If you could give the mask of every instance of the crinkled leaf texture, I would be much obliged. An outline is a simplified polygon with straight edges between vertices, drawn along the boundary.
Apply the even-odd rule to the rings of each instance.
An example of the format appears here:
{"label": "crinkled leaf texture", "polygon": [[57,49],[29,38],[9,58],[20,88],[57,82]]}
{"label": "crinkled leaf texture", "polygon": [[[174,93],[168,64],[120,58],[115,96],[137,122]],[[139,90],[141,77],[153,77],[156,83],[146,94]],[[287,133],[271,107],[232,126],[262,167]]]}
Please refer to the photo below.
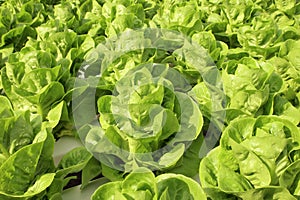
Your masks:
{"label": "crinkled leaf texture", "polygon": [[300,136],[298,128],[291,122],[276,116],[261,116],[257,118],[247,117],[234,120],[229,125],[224,131],[220,141],[220,146],[211,151],[201,162],[199,172],[201,184],[209,197],[219,199],[235,198],[239,197],[244,198],[254,198],[259,199],[263,198],[280,199],[296,199],[292,194],[298,194],[298,188],[297,184],[299,168],[296,167],[298,162]]}

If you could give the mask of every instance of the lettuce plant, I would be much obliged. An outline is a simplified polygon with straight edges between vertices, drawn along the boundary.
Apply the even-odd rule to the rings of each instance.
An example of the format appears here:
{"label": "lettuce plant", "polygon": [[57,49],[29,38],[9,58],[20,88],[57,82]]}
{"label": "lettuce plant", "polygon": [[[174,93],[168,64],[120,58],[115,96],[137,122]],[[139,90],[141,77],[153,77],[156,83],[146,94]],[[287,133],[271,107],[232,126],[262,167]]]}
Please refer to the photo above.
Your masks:
{"label": "lettuce plant", "polygon": [[[0,199],[49,200],[63,199],[62,192],[73,184],[70,180],[81,181],[81,188],[87,187],[92,179],[101,176],[112,182],[103,185],[94,194],[92,199],[207,199],[274,199],[299,199],[299,173],[300,71],[299,47],[300,31],[300,0],[163,0],[0,0]],[[53,150],[55,141],[66,135],[80,138],[84,146],[76,148],[65,154],[56,166],[53,161]],[[198,183],[190,179],[200,176]]]}
{"label": "lettuce plant", "polygon": [[[157,65],[149,63],[145,65],[139,66],[129,72],[124,78],[119,80],[115,86],[115,90],[113,94],[103,96],[98,99],[98,110],[100,114],[100,119],[101,129],[90,127],[89,133],[85,136],[86,147],[101,158],[104,157],[108,165],[120,170],[130,171],[137,166],[146,166],[150,168],[157,169],[173,167],[183,154],[185,149],[190,145],[190,142],[196,139],[200,133],[202,126],[202,115],[196,103],[186,94],[175,89],[172,83],[168,78],[174,76],[176,72],[168,69],[168,65]],[[112,148],[103,149],[102,146],[112,146]],[[147,82],[152,79],[154,82]]]}
{"label": "lettuce plant", "polygon": [[20,112],[15,112],[12,108],[12,106],[7,98],[3,96],[0,96],[1,108],[0,114],[1,118],[0,122],[1,126],[0,137],[0,166],[1,176],[0,180],[1,184],[0,189],[0,195],[1,199],[28,199],[37,195],[44,195],[42,194],[51,184],[55,175],[55,169],[52,156],[54,140],[53,135],[42,126],[42,120],[40,116],[31,116],[30,111]]}
{"label": "lettuce plant", "polygon": [[277,198],[296,199],[293,195],[298,195],[297,180],[296,176],[290,177],[289,173],[294,169],[298,162],[299,158],[299,145],[300,137],[299,130],[294,124],[289,121],[276,116],[261,116],[257,118],[246,117],[234,120],[223,132],[220,142],[220,146],[211,151],[201,162],[199,174],[201,183],[208,196],[214,199],[238,199],[239,197],[245,199],[252,197],[259,199],[266,198]]}
{"label": "lettuce plant", "polygon": [[[87,67],[80,70],[82,77],[77,80],[78,89],[83,85],[88,85],[88,89],[80,95],[75,97],[73,103],[75,124],[79,127],[79,135],[89,150],[105,165],[113,169],[128,172],[138,167],[147,167],[154,170],[166,171],[173,170],[191,176],[195,175],[195,169],[200,160],[195,153],[200,148],[203,138],[201,131],[203,125],[202,112],[193,98],[188,93],[198,81],[208,85],[212,91],[214,87],[217,93],[220,89],[214,85],[218,79],[218,73],[208,56],[202,48],[196,44],[190,43],[181,35],[171,31],[161,31],[157,29],[147,29],[143,31],[129,31],[106,43],[100,45],[94,50],[89,53]],[[99,114],[99,125],[90,122],[94,118],[91,114],[89,119],[84,113],[93,111],[93,100],[90,93],[93,89],[92,96],[99,96],[97,100],[97,110]],[[193,156],[195,164],[191,164],[192,168],[188,169],[186,163],[192,163],[188,156]],[[197,61],[203,62],[201,66],[197,65]],[[82,122],[90,123],[87,126]],[[106,146],[111,148],[102,148]]]}
{"label": "lettuce plant", "polygon": [[194,199],[205,200],[206,196],[198,183],[192,179],[181,175],[168,173],[160,175],[156,177],[154,175],[151,171],[146,168],[138,168],[133,171],[122,181],[117,181],[109,183],[99,187],[92,196],[92,200],[116,199],[114,198],[125,200],[141,198],[147,200],[175,200],[186,199],[190,200]]}

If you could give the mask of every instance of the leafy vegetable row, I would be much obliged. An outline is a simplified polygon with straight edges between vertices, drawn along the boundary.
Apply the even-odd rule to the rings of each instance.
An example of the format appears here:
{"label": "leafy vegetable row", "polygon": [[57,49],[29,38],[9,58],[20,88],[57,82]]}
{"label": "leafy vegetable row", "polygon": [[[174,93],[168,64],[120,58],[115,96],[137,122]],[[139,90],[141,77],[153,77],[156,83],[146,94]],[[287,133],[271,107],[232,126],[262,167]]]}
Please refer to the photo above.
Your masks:
{"label": "leafy vegetable row", "polygon": [[[299,199],[300,92],[300,1],[294,0],[197,0],[183,1],[177,0],[151,1],[141,0],[74,0],[70,1],[38,0],[0,0],[0,67],[1,71],[0,86],[0,199],[61,199],[63,189],[73,177],[72,173],[81,172],[83,189],[93,179],[100,175],[112,181],[100,187],[91,199],[133,199],[138,198],[150,199]],[[66,135],[80,138],[85,146],[68,152],[56,166],[53,160],[53,149],[55,141]],[[198,172],[200,177],[200,183],[193,180]]]}

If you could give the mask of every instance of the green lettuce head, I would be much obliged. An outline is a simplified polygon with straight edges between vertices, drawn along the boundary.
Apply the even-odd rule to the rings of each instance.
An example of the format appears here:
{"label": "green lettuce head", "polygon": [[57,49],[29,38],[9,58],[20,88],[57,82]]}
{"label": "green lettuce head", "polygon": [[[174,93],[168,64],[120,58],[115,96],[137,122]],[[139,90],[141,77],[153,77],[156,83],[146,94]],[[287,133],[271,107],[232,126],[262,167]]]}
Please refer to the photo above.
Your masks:
{"label": "green lettuce head", "polygon": [[208,196],[214,199],[239,199],[238,197],[245,199],[263,199],[267,198],[276,199],[297,199],[292,195],[299,195],[299,188],[297,185],[299,181],[299,168],[297,169],[299,162],[299,148],[300,140],[299,129],[291,122],[276,116],[261,116],[257,118],[246,117],[234,120],[223,132],[220,142],[220,146],[211,151],[201,162],[200,167],[200,180],[204,189]]}
{"label": "green lettuce head", "polygon": [[138,168],[131,173],[122,181],[118,181],[107,183],[99,187],[96,191],[92,196],[92,200],[113,199],[118,199],[127,200],[134,199],[155,200],[159,200],[166,199],[164,200],[182,199],[191,200],[195,199],[199,200],[203,200],[207,199],[205,194],[200,186],[197,182],[192,179],[182,175],[169,173],[163,174],[156,177],[154,175],[149,169],[143,168]]}
{"label": "green lettuce head", "polygon": [[[193,177],[200,161],[199,152],[204,139],[201,131],[204,124],[201,107],[189,92],[198,83],[203,83],[207,85],[208,91],[213,97],[212,104],[216,101],[222,102],[222,88],[218,71],[204,49],[198,45],[190,42],[177,32],[157,29],[147,29],[143,30],[130,30],[104,44],[99,45],[95,51],[91,51],[87,58],[88,62],[80,69],[73,96],[73,113],[76,125],[79,131],[79,135],[87,148],[103,164],[118,171],[129,172],[138,167],[145,167],[153,170],[166,171],[173,170],[178,173],[183,173]],[[209,125],[210,121],[208,120],[207,136],[210,129],[217,129]],[[187,170],[188,162],[192,168]],[[202,150],[207,151],[210,146]]]}

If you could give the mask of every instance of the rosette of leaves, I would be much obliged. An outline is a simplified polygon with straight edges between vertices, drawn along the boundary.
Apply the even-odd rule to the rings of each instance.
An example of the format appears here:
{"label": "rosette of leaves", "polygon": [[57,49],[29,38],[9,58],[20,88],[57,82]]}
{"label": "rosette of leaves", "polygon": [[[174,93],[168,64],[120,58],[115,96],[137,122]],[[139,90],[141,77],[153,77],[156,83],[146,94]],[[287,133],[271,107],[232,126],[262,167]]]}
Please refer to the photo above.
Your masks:
{"label": "rosette of leaves", "polygon": [[237,38],[237,33],[240,26],[247,23],[247,21],[251,19],[253,15],[255,15],[261,9],[251,1],[246,1],[244,0],[240,1],[234,0],[224,1],[219,1],[218,4],[214,5],[216,7],[216,11],[212,13],[208,12],[208,16],[207,21],[208,26],[204,30],[212,30],[214,33],[216,38],[221,41],[225,42],[231,48],[236,48],[241,46]]}
{"label": "rosette of leaves", "polygon": [[[48,115],[52,109],[59,113],[53,114],[60,119],[60,118],[65,121],[69,121],[67,108],[65,102],[63,101],[63,97],[65,94],[64,86],[59,81],[61,77],[61,66],[56,66],[52,68],[34,68],[32,69],[25,65],[25,63],[18,60],[14,62],[6,63],[6,65],[1,71],[1,80],[3,87],[5,93],[13,104],[15,110],[24,111],[29,111],[33,113],[38,114],[42,117],[43,121],[48,119]],[[37,61],[41,62],[45,61],[43,56],[52,55],[45,52],[38,52]],[[56,119],[54,122],[50,122],[50,127],[52,128],[57,125]],[[46,62],[45,64],[52,64]],[[33,60],[30,61],[33,63]]]}
{"label": "rosette of leaves", "polygon": [[[97,0],[90,0],[86,1],[60,1],[60,4],[55,5],[49,17],[51,19],[46,23],[43,26],[44,29],[55,28],[55,26],[64,26],[68,29],[72,30],[78,34],[82,35],[83,34],[87,34],[92,37],[96,40],[102,40],[106,26],[105,18],[102,14],[102,7]],[[53,27],[49,26],[51,24],[55,25]]]}
{"label": "rosette of leaves", "polygon": [[59,77],[60,67],[58,66],[54,68],[40,68],[32,70],[29,72],[25,73],[24,63],[21,62],[11,63],[6,67],[2,68],[2,72],[1,77],[4,91],[12,102],[16,110],[28,110],[40,114],[44,119],[54,103],[62,99],[64,92],[64,88],[62,84],[57,81]]}
{"label": "rosette of leaves", "polygon": [[54,171],[55,169],[52,156],[54,143],[54,139],[50,131],[44,128],[42,124],[42,118],[38,115],[32,115],[29,111],[19,112],[14,111],[10,102],[5,96],[0,96],[0,102],[1,106],[0,111],[0,123],[1,127],[0,134],[0,170],[1,174],[0,181],[0,198],[4,200],[9,199],[38,199],[44,195],[48,187],[52,184],[55,175]]}
{"label": "rosette of leaves", "polygon": [[157,9],[157,5],[152,1],[143,1],[145,0],[131,1],[133,0],[128,1],[110,0],[112,1],[107,1],[103,4],[102,9],[102,14],[105,19],[106,24],[105,35],[109,37],[115,36],[122,33],[127,29],[138,29],[146,27],[146,23],[150,20],[145,18],[153,15],[152,13]]}
{"label": "rosette of leaves", "polygon": [[294,124],[289,121],[276,116],[261,116],[257,118],[246,117],[234,120],[224,131],[220,141],[220,145],[210,152],[201,162],[199,171],[201,184],[209,197],[213,199],[262,199],[266,198],[275,199],[296,199],[299,194],[299,175],[300,171],[297,167],[299,162],[299,151],[300,137],[299,130]]}
{"label": "rosette of leaves", "polygon": [[197,1],[189,1],[185,2],[175,0],[177,1],[164,1],[160,3],[160,7],[157,11],[156,16],[155,14],[152,21],[150,24],[151,29],[156,27],[164,29],[175,30],[180,32],[190,37],[192,34],[203,30],[203,26],[202,21],[203,16],[198,5]]}
{"label": "rosette of leaves", "polygon": [[115,89],[112,94],[103,96],[98,99],[98,110],[100,114],[99,120],[101,127],[93,126],[83,127],[83,131],[89,130],[84,137],[86,147],[102,162],[112,168],[128,172],[140,166],[146,167],[159,170],[174,167],[183,155],[185,150],[189,147],[192,141],[196,140],[200,133],[203,123],[202,115],[196,103],[185,93],[174,87],[173,82],[184,81],[176,70],[172,70],[168,65],[147,63],[139,66],[131,70],[115,84]]}
{"label": "rosette of leaves", "polygon": [[63,129],[68,130],[61,134],[71,134],[72,125],[70,122],[67,104],[70,100],[70,87],[68,87],[72,81],[72,73],[76,73],[76,68],[81,65],[81,60],[87,51],[94,46],[94,42],[92,38],[86,35],[78,36],[74,31],[58,32],[52,31],[48,32],[43,29],[39,29],[38,34],[39,40],[29,39],[24,47],[20,51],[10,55],[7,64],[2,68],[1,79],[1,83],[4,91],[12,103],[16,110],[29,110],[34,113],[38,113],[46,120],[49,112],[56,107],[56,116],[64,122],[57,127],[55,133]]}
{"label": "rosette of leaves", "polygon": [[200,45],[207,50],[210,56],[214,61],[218,67],[219,68],[221,68],[221,65],[228,55],[228,48],[227,44],[221,41],[217,40],[216,39],[214,35],[211,31],[203,31],[193,34],[192,39],[192,40],[196,42]]}
{"label": "rosette of leaves", "polygon": [[66,175],[72,173],[82,171],[82,187],[84,187],[89,181],[101,172],[101,167],[97,160],[83,147],[76,148],[64,155],[57,167],[55,167],[52,155],[54,148],[54,138],[51,132],[60,120],[61,110],[64,105],[63,101],[48,113],[47,121],[43,121],[40,115],[33,114],[28,111],[14,111],[10,102],[6,97],[0,95],[0,102],[1,106],[0,111],[0,124],[2,128],[0,132],[0,171],[2,175],[0,179],[0,195],[1,199],[46,199],[56,198],[60,197],[64,186],[74,177]]}
{"label": "rosette of leaves", "polygon": [[299,71],[300,67],[299,62],[299,57],[298,53],[300,49],[299,41],[292,40],[288,40],[282,44],[279,52],[278,57],[274,57],[268,61],[273,67],[275,72],[281,77],[282,81],[282,88],[275,97],[274,95],[273,111],[275,115],[278,115],[289,120],[298,125],[300,120],[300,107],[299,103],[300,99],[300,75]]}
{"label": "rosette of leaves", "polygon": [[0,13],[0,67],[2,67],[7,60],[9,55],[16,51],[19,51],[24,45],[29,38],[36,38],[36,33],[35,28],[45,21],[45,16],[44,5],[37,0],[35,1],[20,1],[10,0],[5,2],[1,4]]}
{"label": "rosette of leaves", "polygon": [[[297,21],[294,16],[297,13],[292,12],[288,12],[281,10],[274,10],[274,12],[270,13],[270,15],[275,22],[278,27],[280,34],[280,40],[285,41],[289,39],[294,39],[296,40],[300,38],[299,23],[298,25]],[[292,1],[287,2],[293,4],[293,1]],[[296,10],[296,6],[292,8],[295,10]],[[285,6],[281,8],[286,8],[286,6]]]}
{"label": "rosette of leaves", "polygon": [[107,183],[99,187],[92,196],[92,200],[118,199],[123,200],[139,199],[146,200],[180,200],[182,199],[191,200],[195,199],[200,200],[205,200],[206,196],[202,189],[198,183],[192,179],[181,175],[168,173],[160,175],[156,177],[154,175],[149,169],[143,168],[138,168],[129,174],[124,180]]}
{"label": "rosette of leaves", "polygon": [[[79,71],[79,75],[74,87],[78,93],[73,93],[73,113],[75,124],[78,128],[81,139],[101,162],[106,163],[109,167],[124,171],[130,171],[138,166],[148,167],[152,169],[165,170],[192,176],[196,174],[200,160],[198,152],[202,144],[203,136],[199,134],[202,126],[202,115],[196,102],[190,98],[188,93],[198,82],[205,82],[210,90],[214,90],[214,94],[222,93],[219,72],[214,65],[205,50],[196,43],[186,40],[184,36],[177,32],[157,29],[145,29],[143,30],[129,30],[118,36],[112,38],[87,54],[86,58],[87,62]],[[99,112],[101,128],[97,127],[98,122],[94,120]],[[109,172],[103,176],[108,176],[113,173]],[[173,159],[166,158],[172,154]],[[99,97],[98,105],[94,105]],[[166,125],[172,121],[172,126]],[[189,126],[193,130],[187,131]]]}
{"label": "rosette of leaves", "polygon": [[224,88],[225,93],[228,98],[226,108],[227,108],[228,122],[232,116],[245,115],[257,116],[263,114],[272,114],[272,110],[268,105],[273,103],[272,97],[279,92],[282,86],[282,81],[273,68],[273,66],[265,62],[258,61],[250,57],[245,57],[237,61],[232,61],[224,63],[223,67],[225,68],[222,73],[222,77]]}
{"label": "rosette of leaves", "polygon": [[272,17],[266,12],[263,12],[258,15],[251,18],[251,22],[240,27],[238,31],[238,40],[242,47],[247,51],[251,52],[251,56],[257,57],[268,58],[274,56],[275,52],[279,51],[279,47],[278,43],[282,41],[280,38],[280,32],[276,23]]}

